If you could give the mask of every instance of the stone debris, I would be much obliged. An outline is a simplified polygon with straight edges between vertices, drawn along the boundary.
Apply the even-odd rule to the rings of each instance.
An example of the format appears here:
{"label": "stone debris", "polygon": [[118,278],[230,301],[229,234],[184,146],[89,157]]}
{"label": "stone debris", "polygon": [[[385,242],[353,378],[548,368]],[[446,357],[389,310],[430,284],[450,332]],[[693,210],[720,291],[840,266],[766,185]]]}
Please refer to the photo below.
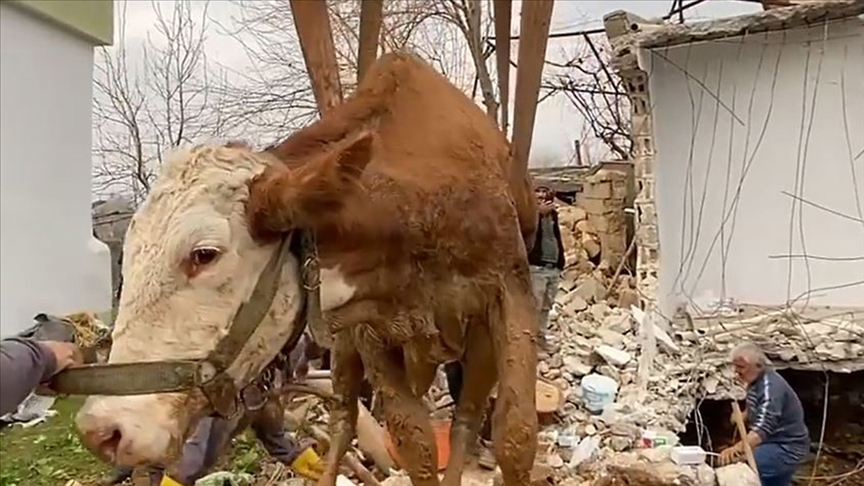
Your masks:
{"label": "stone debris", "polygon": [[760,486],[761,482],[757,475],[750,467],[743,463],[734,464],[718,468],[715,471],[718,486]]}
{"label": "stone debris", "polygon": [[[626,277],[606,301],[601,297],[610,282],[607,273],[598,270],[575,276],[565,271],[545,335],[550,348],[539,352],[538,374],[564,390],[565,403],[552,420],[541,420],[540,444],[549,444],[544,453],[555,456],[550,465],[562,464],[557,473],[578,481],[571,484],[596,486],[602,478],[617,474],[654,478],[637,484],[715,485],[714,470],[708,466],[679,466],[670,461],[669,452],[684,431],[688,417],[700,399],[743,398],[744,390],[736,383],[728,360],[732,347],[745,340],[759,344],[779,366],[823,366],[850,371],[864,368],[864,320],[861,312],[842,314],[835,309],[828,317],[811,314],[809,320],[792,310],[769,312],[755,308],[724,304],[723,312],[710,317],[680,314],[670,322],[654,313],[621,305],[631,301],[625,292],[633,288]],[[591,414],[586,406],[581,381],[592,372],[614,379],[620,386],[614,402],[598,414]],[[651,436],[652,448],[638,449]]]}
{"label": "stone debris", "polygon": [[754,306],[738,305],[726,303],[724,307],[726,311],[724,316],[699,316],[688,319],[677,318],[673,322],[674,333],[682,344],[689,347],[696,346],[709,357],[727,356],[734,346],[744,340],[757,344],[779,365],[842,372],[850,372],[864,369],[864,311],[829,309],[786,309],[778,311],[768,311]]}
{"label": "stone debris", "polygon": [[557,207],[559,227],[565,252],[565,268],[576,269],[580,274],[592,271],[596,266],[591,260],[597,258],[603,249],[595,228],[588,222],[586,211],[578,206],[573,206],[562,203]]}

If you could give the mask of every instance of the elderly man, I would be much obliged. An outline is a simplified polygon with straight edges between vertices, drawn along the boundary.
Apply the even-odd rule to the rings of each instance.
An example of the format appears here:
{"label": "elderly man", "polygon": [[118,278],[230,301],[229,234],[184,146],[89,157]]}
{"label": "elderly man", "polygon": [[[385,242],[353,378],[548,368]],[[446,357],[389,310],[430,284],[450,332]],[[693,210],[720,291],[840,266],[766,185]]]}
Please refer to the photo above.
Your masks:
{"label": "elderly man", "polygon": [[721,452],[721,464],[727,464],[742,457],[745,439],[752,449],[763,486],[789,486],[797,466],[809,451],[810,441],[801,403],[797,395],[784,378],[771,368],[771,363],[762,350],[753,344],[747,343],[735,347],[731,356],[736,375],[747,388],[746,413],[750,431],[742,441]]}

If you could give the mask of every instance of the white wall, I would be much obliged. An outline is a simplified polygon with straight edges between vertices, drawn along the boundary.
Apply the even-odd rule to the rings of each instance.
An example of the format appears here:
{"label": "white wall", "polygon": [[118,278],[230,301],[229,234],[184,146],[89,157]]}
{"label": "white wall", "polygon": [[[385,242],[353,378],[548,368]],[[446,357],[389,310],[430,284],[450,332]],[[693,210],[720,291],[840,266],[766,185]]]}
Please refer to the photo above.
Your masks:
{"label": "white wall", "polygon": [[91,220],[91,124],[93,47],[87,42],[9,5],[0,2],[0,185],[0,335],[7,336],[32,325],[32,317],[39,312],[65,313],[81,310],[110,310],[110,258],[107,247],[92,237]]}
{"label": "white wall", "polygon": [[[811,290],[810,300],[800,299],[797,304],[864,307],[864,79],[864,21],[855,19],[807,28],[641,52],[642,63],[649,75],[656,145],[655,177],[660,248],[659,299],[663,312],[669,312],[686,301],[703,309],[722,298],[748,304],[781,305]],[[783,191],[846,215],[842,217],[803,203],[803,208]],[[806,253],[822,260],[787,257]],[[740,182],[740,198],[735,210],[734,200]]]}

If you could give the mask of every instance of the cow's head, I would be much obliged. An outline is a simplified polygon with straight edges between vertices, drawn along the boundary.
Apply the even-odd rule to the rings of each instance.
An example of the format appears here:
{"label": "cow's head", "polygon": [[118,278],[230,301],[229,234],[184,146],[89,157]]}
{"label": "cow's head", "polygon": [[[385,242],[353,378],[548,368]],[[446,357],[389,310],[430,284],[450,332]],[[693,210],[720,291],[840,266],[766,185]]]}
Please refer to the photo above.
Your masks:
{"label": "cow's head", "polygon": [[[109,362],[114,363],[205,358],[226,333],[239,306],[247,300],[277,246],[276,240],[257,237],[302,227],[311,227],[323,208],[322,218],[330,218],[351,190],[370,158],[371,135],[350,139],[289,169],[269,155],[257,153],[242,145],[208,145],[178,150],[164,166],[147,199],[132,220],[124,243],[123,273],[124,283]],[[88,398],[76,420],[85,444],[100,456],[122,465],[169,465],[201,416],[211,413],[209,404],[199,390],[181,393]],[[251,380],[274,358],[289,337],[302,302],[298,261],[292,257],[283,266],[280,286],[269,312],[228,372],[241,387]]]}

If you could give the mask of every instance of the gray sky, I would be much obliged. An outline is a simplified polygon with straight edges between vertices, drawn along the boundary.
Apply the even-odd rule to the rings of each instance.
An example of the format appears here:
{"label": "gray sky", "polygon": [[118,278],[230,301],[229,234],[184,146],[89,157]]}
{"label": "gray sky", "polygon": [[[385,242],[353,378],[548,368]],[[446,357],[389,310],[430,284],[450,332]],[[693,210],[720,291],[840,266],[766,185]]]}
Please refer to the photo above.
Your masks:
{"label": "gray sky", "polygon": [[[579,138],[581,131],[581,120],[563,96],[548,99],[538,107],[532,155],[537,161],[554,159],[563,163],[571,156],[573,141]],[[603,15],[615,10],[626,10],[644,17],[658,17],[668,13],[672,0],[593,1],[585,0],[556,0],[551,29],[552,33],[585,29],[601,26]],[[247,63],[246,55],[241,45],[236,40],[213,29],[208,36],[207,54],[210,59],[241,72]],[[149,1],[129,1],[126,5],[126,29],[124,37],[129,46],[146,39],[149,31],[154,27],[155,14]],[[688,20],[706,19],[744,14],[761,10],[760,4],[731,0],[711,0],[687,11]],[[225,0],[211,0],[209,10],[211,19],[220,23],[229,23],[232,16],[238,15],[238,6]],[[563,59],[574,47],[570,39],[550,39],[547,54],[547,59]],[[514,34],[518,29],[518,12],[520,7],[518,0],[514,6]],[[157,0],[167,6],[174,0]],[[513,49],[514,57],[518,47],[514,41]]]}

